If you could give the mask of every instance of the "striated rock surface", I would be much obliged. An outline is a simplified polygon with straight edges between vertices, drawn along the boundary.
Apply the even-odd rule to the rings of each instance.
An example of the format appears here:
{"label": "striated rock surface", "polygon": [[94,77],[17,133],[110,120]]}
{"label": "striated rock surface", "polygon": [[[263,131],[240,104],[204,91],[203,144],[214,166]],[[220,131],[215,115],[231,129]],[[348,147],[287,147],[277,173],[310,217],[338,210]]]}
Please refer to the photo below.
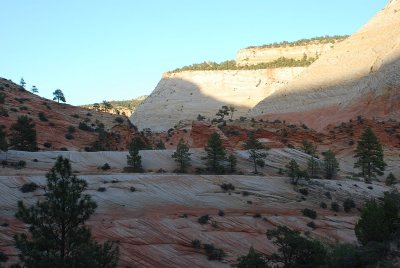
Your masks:
{"label": "striated rock surface", "polygon": [[[41,152],[35,153],[10,151],[10,158],[38,159],[38,162],[29,162],[26,169],[19,170],[13,174],[0,176],[0,251],[5,252],[10,259],[8,264],[15,262],[17,255],[13,240],[13,234],[22,232],[25,227],[14,216],[18,199],[30,205],[42,198],[46,192],[41,188],[31,193],[23,193],[18,189],[27,182],[34,182],[42,186],[46,183],[44,173],[52,166],[57,155],[62,154],[70,159],[74,170],[80,171],[78,176],[86,180],[89,186],[87,193],[91,195],[98,204],[96,212],[88,222],[97,240],[119,240],[121,252],[119,267],[227,267],[235,262],[237,257],[247,253],[250,246],[266,254],[271,254],[275,249],[265,234],[266,230],[282,225],[304,232],[309,232],[311,236],[327,242],[355,242],[354,227],[359,215],[355,208],[351,213],[337,212],[319,208],[319,203],[323,201],[329,206],[331,202],[341,203],[348,197],[353,198],[359,208],[367,198],[382,196],[388,188],[381,183],[368,184],[352,180],[329,181],[325,180],[301,181],[299,186],[295,187],[289,183],[289,179],[282,176],[223,175],[131,174],[116,173],[116,167],[121,168],[126,152],[81,153],[77,152]],[[278,168],[291,159],[296,159],[302,166],[306,161],[308,156],[296,150],[271,150],[267,169]],[[170,159],[171,151],[141,151],[145,168],[158,166],[161,162],[163,168],[170,169],[176,164]],[[203,250],[191,248],[191,242],[197,238],[203,243],[211,243],[225,251],[227,255],[222,262],[208,261]],[[305,208],[314,209],[318,215],[314,221],[316,228],[306,226],[312,219],[303,216],[301,210]],[[110,163],[112,171],[94,171],[93,166],[101,165],[106,161]],[[224,192],[219,186],[223,183],[232,183],[236,189],[231,192]],[[198,224],[198,218],[207,214],[212,218],[207,224]],[[244,166],[246,152],[240,150],[237,155],[241,163],[240,168]],[[198,152],[194,151],[193,165],[197,165],[202,161]],[[309,193],[303,197],[299,192],[299,188],[307,188]],[[96,191],[100,187],[105,187],[106,191]],[[224,216],[219,216],[219,210],[224,212]],[[131,187],[135,187],[135,192],[130,191]],[[325,193],[330,192],[330,199]],[[81,163],[84,158],[86,164]]]}
{"label": "striated rock surface", "polygon": [[293,59],[300,60],[305,56],[309,58],[316,58],[330,50],[335,46],[336,42],[332,41],[327,43],[311,42],[310,44],[304,45],[283,46],[277,47],[255,47],[247,48],[239,50],[236,57],[236,61],[238,65],[254,65],[267,62],[271,62],[281,57]]}
{"label": "striated rock surface", "polygon": [[233,106],[238,110],[234,113],[234,119],[244,115],[261,100],[278,90],[299,75],[305,69],[302,67],[286,68],[259,70],[193,71],[189,71],[177,73],[169,73],[165,74],[152,93],[137,109],[130,119],[139,129],[149,128],[154,131],[165,131],[171,128],[181,120],[195,120],[199,113],[208,118],[215,118],[216,111],[224,105]]}
{"label": "striated rock surface", "polygon": [[342,122],[358,115],[362,115],[370,118],[375,117],[382,118],[400,118],[400,18],[399,14],[400,6],[400,1],[393,0],[357,32],[324,54],[301,74],[297,79],[293,80],[286,86],[272,94],[259,103],[248,115],[265,118],[277,118],[306,123],[312,127],[320,129],[331,123]]}

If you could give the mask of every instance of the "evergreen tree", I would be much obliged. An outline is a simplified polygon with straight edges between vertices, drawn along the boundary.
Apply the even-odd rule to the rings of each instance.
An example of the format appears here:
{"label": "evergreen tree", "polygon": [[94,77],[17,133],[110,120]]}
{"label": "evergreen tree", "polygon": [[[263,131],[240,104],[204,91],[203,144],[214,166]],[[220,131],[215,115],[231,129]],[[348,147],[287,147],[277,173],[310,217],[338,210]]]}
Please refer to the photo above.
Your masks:
{"label": "evergreen tree", "polygon": [[231,106],[227,107],[229,108],[230,116],[231,121],[233,117],[235,111],[237,111],[237,109],[235,107]]}
{"label": "evergreen tree", "polygon": [[31,118],[26,117],[28,116],[23,115],[18,117],[17,122],[11,125],[11,137],[10,144],[12,148],[16,150],[29,151],[36,151],[37,149],[36,134],[35,125]]}
{"label": "evergreen tree", "polygon": [[6,138],[6,133],[0,125],[0,151],[2,151],[6,152],[8,149],[8,144]]}
{"label": "evergreen tree", "polygon": [[219,116],[218,122],[222,122],[224,121],[224,117],[228,115],[229,115],[229,107],[224,105],[224,106],[221,107],[216,114],[216,116]]}
{"label": "evergreen tree", "polygon": [[26,82],[25,82],[23,78],[21,78],[20,83],[21,87],[25,89]]}
{"label": "evergreen tree", "polygon": [[376,175],[382,175],[386,165],[384,158],[382,146],[379,142],[376,136],[371,128],[367,128],[362,134],[358,142],[357,147],[355,153],[355,157],[357,160],[354,165],[355,168],[361,168],[361,174],[365,177],[367,182],[370,182],[372,178],[376,177]]}
{"label": "evergreen tree", "polygon": [[127,155],[127,164],[132,167],[132,171],[135,172],[142,172],[143,170],[142,166],[141,157],[139,153],[139,149],[140,145],[135,139],[130,143],[129,148],[129,155]]}
{"label": "evergreen tree", "polygon": [[98,103],[94,103],[93,105],[93,109],[97,111],[100,111],[100,104]]}
{"label": "evergreen tree", "polygon": [[232,265],[233,267],[242,268],[268,268],[270,267],[265,257],[261,254],[255,251],[253,247],[250,247],[248,254],[244,256],[242,256],[237,259],[238,263]]}
{"label": "evergreen tree", "polygon": [[311,156],[315,156],[316,152],[316,146],[311,142],[307,140],[302,140],[302,145],[301,150],[307,154],[309,154]]}
{"label": "evergreen tree", "polygon": [[308,161],[307,164],[308,174],[309,174],[311,178],[316,178],[319,171],[319,163],[315,157],[311,156]]}
{"label": "evergreen tree", "polygon": [[[390,172],[385,181],[385,183],[388,187],[389,186],[393,185],[397,183],[397,179],[396,178],[393,174],[394,173]],[[1,141],[1,137],[0,139]]]}
{"label": "evergreen tree", "polygon": [[166,148],[164,142],[161,140],[159,140],[156,145],[156,149],[161,150],[165,150]]}
{"label": "evergreen tree", "polygon": [[38,89],[34,84],[31,89],[32,93],[38,93]]}
{"label": "evergreen tree", "polygon": [[248,139],[245,141],[244,148],[248,151],[249,155],[249,159],[253,162],[254,166],[254,173],[256,174],[258,173],[257,166],[263,166],[265,165],[264,161],[265,157],[266,159],[267,153],[261,151],[266,149],[255,137],[254,133],[250,132],[248,136]]}
{"label": "evergreen tree", "polygon": [[94,212],[97,206],[90,196],[81,194],[87,189],[87,183],[72,174],[71,166],[68,159],[65,159],[60,156],[51,170],[47,175],[47,191],[43,201],[39,201],[34,205],[30,207],[26,207],[21,200],[18,203],[18,210],[15,216],[29,226],[30,235],[23,233],[15,236],[16,246],[20,252],[19,256],[22,267],[36,267],[40,268],[65,267],[117,267],[119,251],[118,246],[113,242],[108,241],[101,245],[96,242],[91,236],[90,229],[84,225],[84,224]]}
{"label": "evergreen tree", "polygon": [[300,169],[298,163],[293,159],[285,166],[287,175],[291,178],[292,182],[292,184],[297,184],[297,183],[299,179]]}
{"label": "evergreen tree", "polygon": [[233,173],[236,171],[237,159],[233,154],[231,154],[227,157],[229,158],[227,159],[229,164],[230,172]]}
{"label": "evergreen tree", "polygon": [[209,170],[216,173],[222,173],[224,170],[222,163],[226,158],[226,153],[225,148],[222,143],[220,136],[218,133],[215,132],[209,137],[207,145],[205,148],[207,155],[206,159],[207,159],[206,165]]}
{"label": "evergreen tree", "polygon": [[327,151],[323,153],[324,157],[323,168],[324,166],[324,174],[326,179],[334,179],[336,176],[339,169],[339,164],[336,159],[335,154],[330,150]]}
{"label": "evergreen tree", "polygon": [[63,93],[60,89],[58,89],[54,91],[53,94],[53,100],[57,100],[58,104],[61,101],[65,103],[66,101],[66,100]]}
{"label": "evergreen tree", "polygon": [[102,102],[103,109],[106,113],[107,112],[113,108],[113,105],[109,102],[105,100]]}
{"label": "evergreen tree", "polygon": [[190,158],[191,153],[189,153],[189,148],[186,143],[184,143],[183,139],[180,139],[179,143],[178,143],[176,151],[172,154],[172,159],[173,157],[175,161],[179,163],[179,171],[183,173],[185,172],[186,168],[190,163],[191,159]]}
{"label": "evergreen tree", "polygon": [[285,226],[278,226],[276,229],[268,230],[266,234],[269,240],[278,247],[278,251],[269,257],[270,261],[276,264],[283,264],[283,267],[287,268],[302,267],[322,267],[326,260],[327,254],[326,250],[322,244],[319,241],[302,237],[298,231],[294,231]]}

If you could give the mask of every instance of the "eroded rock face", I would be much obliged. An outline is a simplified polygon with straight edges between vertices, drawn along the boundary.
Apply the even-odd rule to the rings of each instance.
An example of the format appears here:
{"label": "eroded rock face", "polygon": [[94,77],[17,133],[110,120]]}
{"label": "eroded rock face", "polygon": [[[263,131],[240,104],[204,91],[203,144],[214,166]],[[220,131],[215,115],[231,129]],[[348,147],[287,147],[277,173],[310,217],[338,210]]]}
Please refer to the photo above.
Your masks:
{"label": "eroded rock face", "polygon": [[264,118],[277,118],[284,119],[294,122],[304,122],[312,127],[320,129],[329,124],[347,120],[358,115],[362,115],[368,117],[399,118],[400,114],[400,17],[398,11],[400,7],[400,2],[396,0],[391,2],[356,33],[337,45],[330,51],[324,54],[297,78],[281,89],[263,100],[250,112],[248,116],[258,116]]}
{"label": "eroded rock face", "polygon": [[181,120],[195,120],[199,113],[209,119],[214,118],[216,113],[223,105],[234,106],[237,110],[234,114],[234,119],[244,115],[261,100],[270,95],[296,77],[305,69],[302,67],[286,68],[259,70],[219,71],[189,71],[178,73],[169,73],[165,74],[157,86],[151,94],[137,109],[131,118],[132,123],[140,129],[149,128],[154,131],[165,131],[171,128]]}

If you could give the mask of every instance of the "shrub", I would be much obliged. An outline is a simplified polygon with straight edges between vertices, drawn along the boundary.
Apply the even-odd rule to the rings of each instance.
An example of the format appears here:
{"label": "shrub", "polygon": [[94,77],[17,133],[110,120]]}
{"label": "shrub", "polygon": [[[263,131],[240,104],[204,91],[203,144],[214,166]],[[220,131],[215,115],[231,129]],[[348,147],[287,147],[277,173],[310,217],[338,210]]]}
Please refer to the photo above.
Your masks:
{"label": "shrub", "polygon": [[52,144],[48,142],[45,142],[44,145],[44,147],[49,148],[53,145]]}
{"label": "shrub", "polygon": [[80,122],[78,128],[84,131],[87,131],[92,132],[93,130],[91,127],[84,122]]}
{"label": "shrub", "polygon": [[77,130],[76,129],[75,127],[71,125],[70,127],[69,125],[67,130],[69,133],[73,133]]}
{"label": "shrub", "polygon": [[32,182],[31,183],[27,183],[25,184],[20,188],[21,192],[26,193],[30,192],[34,192],[38,187],[38,185],[36,183]]}
{"label": "shrub", "polygon": [[68,133],[66,135],[65,133],[65,138],[69,140],[75,139],[74,138],[74,136],[72,134]]}
{"label": "shrub", "polygon": [[19,162],[18,160],[16,167],[17,169],[21,169],[26,167],[26,162],[24,160],[20,160]]}
{"label": "shrub", "polygon": [[313,229],[317,228],[316,227],[316,224],[312,221],[308,223],[307,222],[307,226]]}
{"label": "shrub", "polygon": [[96,190],[100,192],[105,192],[106,190],[106,188],[104,187],[100,187]]}
{"label": "shrub", "polygon": [[198,218],[198,222],[201,224],[207,224],[210,219],[209,215],[207,214],[208,215],[204,215]]}
{"label": "shrub", "polygon": [[106,163],[100,168],[105,171],[110,169],[111,168],[109,164],[107,163]]}
{"label": "shrub", "polygon": [[303,215],[304,216],[308,217],[312,219],[316,219],[317,218],[317,214],[314,210],[306,208],[301,211]]}
{"label": "shrub", "polygon": [[71,117],[77,118],[81,117],[77,114],[72,114]]}
{"label": "shrub", "polygon": [[38,116],[40,120],[40,121],[47,122],[48,120],[44,113],[43,112],[39,112],[38,115]]}
{"label": "shrub", "polygon": [[226,256],[225,252],[221,249],[215,248],[213,244],[204,244],[204,249],[207,256],[209,260],[221,260]]}
{"label": "shrub", "polygon": [[125,120],[121,117],[119,116],[115,118],[115,122],[116,122],[120,124],[122,124],[124,121]]}
{"label": "shrub", "polygon": [[352,208],[355,208],[355,203],[353,199],[349,198],[347,198],[343,203],[343,208],[345,212],[350,212]]}
{"label": "shrub", "polygon": [[340,209],[340,207],[338,203],[334,202],[332,202],[331,205],[331,210],[336,211],[334,212],[338,212]]}
{"label": "shrub", "polygon": [[191,241],[191,245],[193,248],[197,248],[196,249],[201,247],[201,243],[200,240],[196,239],[195,239]]}
{"label": "shrub", "polygon": [[135,192],[136,190],[136,188],[132,186],[131,185],[130,190],[131,192]]}
{"label": "shrub", "polygon": [[299,192],[303,195],[308,195],[308,189],[306,188],[301,188],[300,190],[299,188]]}
{"label": "shrub", "polygon": [[321,208],[326,209],[327,208],[327,204],[325,202],[321,202],[320,205]]}
{"label": "shrub", "polygon": [[235,189],[234,185],[233,185],[230,183],[224,183],[220,185],[221,189],[225,191],[225,192],[228,191],[234,191]]}
{"label": "shrub", "polygon": [[328,199],[332,199],[332,197],[330,192],[325,192],[324,194]]}
{"label": "shrub", "polygon": [[252,216],[255,218],[261,218],[261,214],[259,213],[257,213]]}
{"label": "shrub", "polygon": [[389,186],[396,184],[396,180],[397,180],[395,176],[394,177],[393,173],[390,172],[385,181],[385,183],[388,187]]}
{"label": "shrub", "polygon": [[218,215],[222,217],[225,215],[224,211],[220,210],[219,209]]}

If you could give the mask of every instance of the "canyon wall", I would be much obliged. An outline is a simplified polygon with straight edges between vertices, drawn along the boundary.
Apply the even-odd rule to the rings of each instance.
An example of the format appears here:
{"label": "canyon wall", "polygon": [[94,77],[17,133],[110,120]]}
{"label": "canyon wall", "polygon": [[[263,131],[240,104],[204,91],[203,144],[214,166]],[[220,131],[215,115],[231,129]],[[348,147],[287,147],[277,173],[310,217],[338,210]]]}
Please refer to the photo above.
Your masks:
{"label": "canyon wall", "polygon": [[259,103],[248,115],[267,119],[276,118],[305,123],[315,128],[324,128],[327,124],[341,122],[359,115],[370,117],[399,119],[400,113],[400,1],[393,0],[357,32],[342,42],[338,43],[333,49],[325,53],[296,79],[291,81],[288,85],[272,94]]}
{"label": "canyon wall", "polygon": [[149,128],[154,131],[165,131],[171,128],[181,120],[195,120],[199,114],[209,119],[214,118],[217,111],[222,105],[234,106],[237,110],[234,114],[234,118],[238,118],[245,115],[261,100],[278,90],[299,75],[306,68],[300,67],[294,68],[287,68],[256,70],[237,70],[215,71],[188,71],[176,73],[166,73],[148,98],[139,106],[131,117],[131,122],[140,129]]}

